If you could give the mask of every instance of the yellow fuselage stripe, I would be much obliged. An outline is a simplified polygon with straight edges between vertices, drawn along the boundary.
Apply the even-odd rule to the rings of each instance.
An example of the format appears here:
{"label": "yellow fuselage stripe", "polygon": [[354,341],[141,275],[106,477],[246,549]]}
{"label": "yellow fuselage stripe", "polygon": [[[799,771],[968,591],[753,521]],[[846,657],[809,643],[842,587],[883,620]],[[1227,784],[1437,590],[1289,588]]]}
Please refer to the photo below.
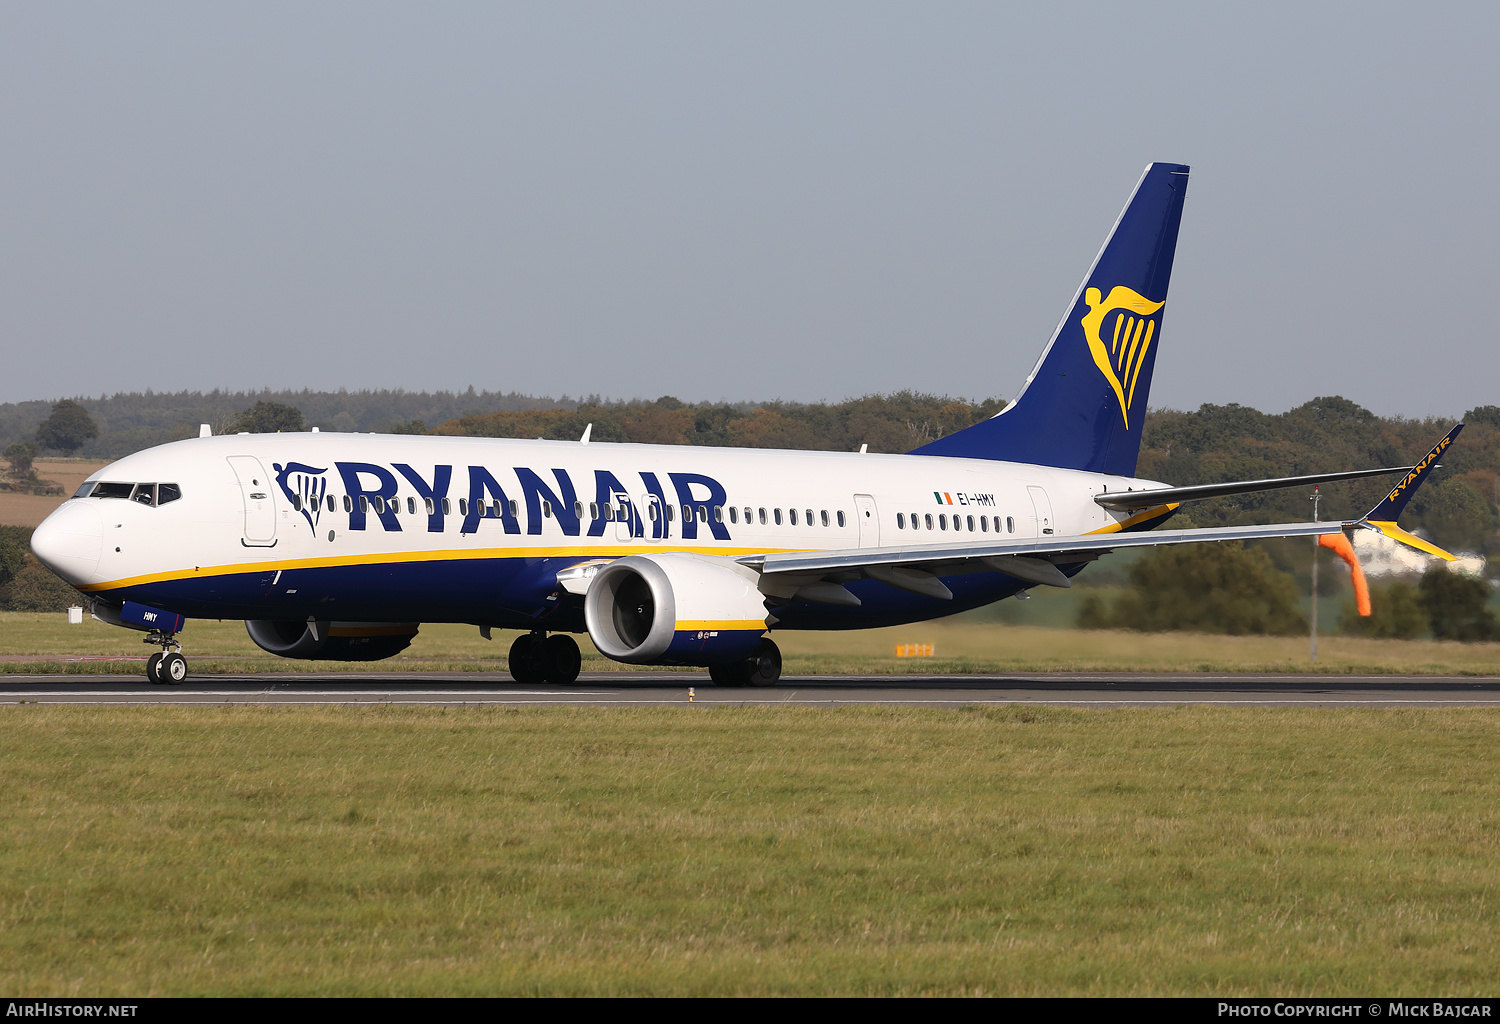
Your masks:
{"label": "yellow fuselage stripe", "polygon": [[766,627],[764,620],[677,620],[674,627],[678,631],[738,631],[743,630],[764,631]]}
{"label": "yellow fuselage stripe", "polygon": [[135,576],[101,583],[81,585],[77,589],[94,592],[166,581],[260,572],[292,571],[302,569],[423,562],[525,558],[617,558],[632,554],[645,554],[664,551],[668,552],[737,557],[748,554],[799,552],[807,549],[727,548],[659,546],[622,546],[577,546],[553,548],[487,548],[378,553],[226,564]]}

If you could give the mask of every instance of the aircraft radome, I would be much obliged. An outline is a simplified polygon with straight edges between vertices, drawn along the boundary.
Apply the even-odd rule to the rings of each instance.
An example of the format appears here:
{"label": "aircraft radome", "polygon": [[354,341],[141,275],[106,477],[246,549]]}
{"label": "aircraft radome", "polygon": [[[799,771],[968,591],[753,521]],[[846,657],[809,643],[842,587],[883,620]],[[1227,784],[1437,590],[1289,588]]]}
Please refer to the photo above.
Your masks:
{"label": "aircraft radome", "polygon": [[[605,657],[636,664],[705,666],[719,685],[774,685],[780,674],[780,652],[766,633],[799,629],[851,629],[914,622],[988,604],[1040,585],[1063,587],[1100,554],[1126,547],[1374,530],[1442,555],[1395,525],[1398,515],[1461,423],[1416,467],[1178,488],[1134,476],[1188,178],[1184,165],[1155,163],[1146,170],[1019,395],[999,415],[903,455],[768,450],[317,432],[198,437],[129,455],[95,474],[35,531],[31,546],[41,561],[85,594],[97,619],[140,630],[162,650],[147,663],[153,682],[180,683],[188,670],[178,640],[187,618],[243,618],[254,643],[280,657],[358,661],[388,658],[407,647],[423,622],[454,622],[525,631],[510,650],[510,671],[519,682],[573,683],[581,665],[574,634],[586,632]],[[1400,471],[1407,474],[1386,500],[1360,521],[1156,531],[1185,502],[1243,492]]]}

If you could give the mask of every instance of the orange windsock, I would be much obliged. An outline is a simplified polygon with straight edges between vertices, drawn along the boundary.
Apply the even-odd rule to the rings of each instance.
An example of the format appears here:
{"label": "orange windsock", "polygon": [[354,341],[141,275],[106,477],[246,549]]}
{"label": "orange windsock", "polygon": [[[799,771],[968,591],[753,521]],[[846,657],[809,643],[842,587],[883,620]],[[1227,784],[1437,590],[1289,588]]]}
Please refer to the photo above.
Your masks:
{"label": "orange windsock", "polygon": [[1351,581],[1355,592],[1356,606],[1360,616],[1371,616],[1370,596],[1367,581],[1348,537],[1342,533],[1320,535],[1317,539],[1318,544],[1335,552],[1350,567]]}

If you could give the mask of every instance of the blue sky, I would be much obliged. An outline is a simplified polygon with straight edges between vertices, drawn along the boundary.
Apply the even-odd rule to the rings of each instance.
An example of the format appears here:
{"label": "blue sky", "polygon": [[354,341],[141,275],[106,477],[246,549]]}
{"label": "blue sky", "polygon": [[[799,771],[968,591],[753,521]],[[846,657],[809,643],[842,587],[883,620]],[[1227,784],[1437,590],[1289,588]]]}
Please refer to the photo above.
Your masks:
{"label": "blue sky", "polygon": [[1499,404],[1493,299],[1497,83],[1488,49],[1500,26],[1495,5],[683,3],[6,4],[0,14],[0,342],[9,354],[0,401],[157,388],[489,388],[542,394],[815,400],[906,388],[965,396],[1012,395],[1028,372],[1144,164],[1158,158],[1194,166],[1151,402],[1156,407],[1238,402],[1275,412],[1335,392],[1387,415],[1456,415],[1477,404]]}

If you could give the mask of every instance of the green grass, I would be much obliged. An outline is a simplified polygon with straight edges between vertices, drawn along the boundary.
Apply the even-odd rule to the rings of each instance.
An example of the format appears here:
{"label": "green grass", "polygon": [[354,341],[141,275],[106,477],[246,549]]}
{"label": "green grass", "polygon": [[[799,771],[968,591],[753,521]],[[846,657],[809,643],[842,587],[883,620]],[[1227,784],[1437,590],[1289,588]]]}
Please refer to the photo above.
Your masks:
{"label": "green grass", "polygon": [[[1114,672],[1278,672],[1473,675],[1500,675],[1500,645],[1431,641],[1396,641],[1341,637],[1320,637],[1318,662],[1310,662],[1305,637],[1235,637],[1177,633],[1155,634],[1071,630],[1019,625],[971,614],[927,623],[863,631],[772,633],[784,653],[787,674]],[[496,631],[492,642],[483,640],[474,626],[425,624],[411,648],[393,659],[368,663],[287,661],[262,652],[251,643],[240,621],[192,620],[182,637],[194,676],[245,672],[349,673],[462,672],[507,677],[506,657],[514,632]],[[0,661],[0,675],[47,673],[139,674],[142,663],[127,661],[82,662],[53,660],[63,656],[141,657],[150,652],[137,633],[91,620],[70,627],[62,614],[0,613],[0,656],[21,660]],[[639,671],[599,656],[585,636],[580,636],[585,671]],[[934,643],[935,658],[909,659],[895,657],[896,644]]]}
{"label": "green grass", "polygon": [[227,708],[219,709],[25,707],[0,710],[0,991],[30,995],[335,994],[1494,994],[1500,891],[1500,718],[1485,710],[894,708],[691,707],[620,709]]}

